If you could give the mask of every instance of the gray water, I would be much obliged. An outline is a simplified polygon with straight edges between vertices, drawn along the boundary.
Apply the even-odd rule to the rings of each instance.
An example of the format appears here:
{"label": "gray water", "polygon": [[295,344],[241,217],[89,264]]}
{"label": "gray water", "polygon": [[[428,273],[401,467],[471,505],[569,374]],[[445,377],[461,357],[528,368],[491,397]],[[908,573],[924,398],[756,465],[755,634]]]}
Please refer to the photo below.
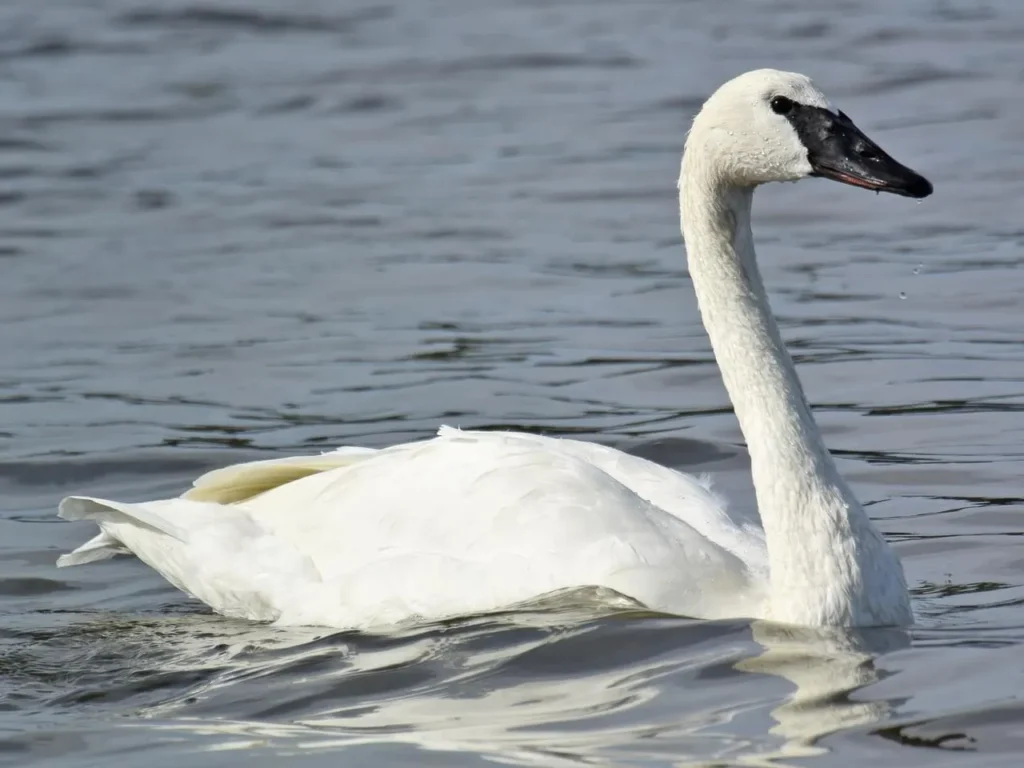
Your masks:
{"label": "gray water", "polygon": [[[1021,315],[1024,190],[1024,6],[1016,2],[565,0],[288,1],[252,0],[8,0],[0,9],[0,765],[76,766],[481,765],[1019,765],[1024,747],[1024,562],[1018,537],[1024,508],[1024,356]],[[728,76],[763,65],[806,71],[884,148],[934,181],[937,194],[920,204],[819,181],[763,189],[756,203],[756,229],[765,279],[816,413],[842,469],[904,560],[919,622],[912,631],[800,632],[762,623],[697,621],[638,613],[608,616],[586,607],[469,619],[384,635],[270,629],[215,617],[130,558],[57,572],[53,560],[92,532],[54,518],[58,498],[74,491],[131,500],[179,494],[198,473],[223,464],[358,443],[373,446],[426,437],[439,425],[520,428],[598,440],[686,470],[714,472],[737,504],[752,505],[746,454],[696,311],[678,231],[674,186],[685,128],[701,100]]]}

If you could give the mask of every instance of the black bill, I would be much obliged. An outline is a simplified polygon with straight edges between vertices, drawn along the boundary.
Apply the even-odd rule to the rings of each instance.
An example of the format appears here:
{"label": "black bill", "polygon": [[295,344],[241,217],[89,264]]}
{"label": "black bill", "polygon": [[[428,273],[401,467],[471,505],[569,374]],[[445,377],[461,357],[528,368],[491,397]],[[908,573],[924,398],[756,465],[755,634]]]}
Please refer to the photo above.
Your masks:
{"label": "black bill", "polygon": [[795,104],[787,116],[808,151],[808,158],[813,170],[813,175],[872,190],[883,191],[914,198],[925,198],[933,192],[933,186],[927,179],[893,159],[868,137],[842,112],[835,113],[823,108]]}

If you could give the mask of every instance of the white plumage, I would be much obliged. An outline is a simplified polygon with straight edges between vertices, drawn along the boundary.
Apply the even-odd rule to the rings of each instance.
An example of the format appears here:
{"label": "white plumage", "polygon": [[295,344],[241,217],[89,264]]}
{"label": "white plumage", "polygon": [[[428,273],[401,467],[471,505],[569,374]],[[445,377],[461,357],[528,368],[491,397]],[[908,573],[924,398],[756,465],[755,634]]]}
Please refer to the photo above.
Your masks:
{"label": "white plumage", "polygon": [[[730,517],[720,499],[697,479],[600,445],[517,433],[469,432],[443,428],[435,439],[372,451],[329,453],[305,461],[293,459],[239,465],[204,475],[182,499],[130,504],[80,498],[65,499],[59,512],[65,519],[90,519],[100,523],[103,533],[59,562],[68,566],[129,550],[177,586],[228,616],[285,623],[369,627],[411,619],[481,613],[567,587],[601,585],[663,610],[712,616],[759,613],[766,573],[763,533],[758,525]],[[293,479],[247,497],[283,470]]]}

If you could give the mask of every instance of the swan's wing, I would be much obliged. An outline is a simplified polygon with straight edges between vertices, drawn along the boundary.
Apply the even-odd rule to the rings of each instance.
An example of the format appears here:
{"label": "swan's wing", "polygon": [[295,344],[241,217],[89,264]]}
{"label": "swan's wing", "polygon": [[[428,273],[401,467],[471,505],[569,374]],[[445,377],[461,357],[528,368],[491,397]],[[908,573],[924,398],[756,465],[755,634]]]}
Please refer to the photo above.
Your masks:
{"label": "swan's wing", "polygon": [[766,568],[764,536],[758,519],[730,508],[726,499],[713,489],[710,477],[689,475],[640,457],[634,456],[608,446],[565,438],[556,438],[523,433],[472,431],[464,431],[442,426],[438,436],[445,438],[483,441],[509,439],[544,450],[555,451],[574,456],[600,469],[644,499],[692,527],[700,534],[730,551],[750,566]]}
{"label": "swan's wing", "polygon": [[516,432],[466,431],[443,425],[433,440],[401,444],[380,450],[348,446],[321,455],[267,460],[234,465],[207,473],[196,480],[193,488],[184,494],[183,498],[229,504],[244,501],[314,474],[345,468],[379,454],[381,458],[402,463],[409,452],[428,450],[430,445],[447,440],[469,441],[484,446],[555,453],[575,458],[606,473],[640,497],[692,527],[699,534],[727,550],[745,562],[751,570],[760,573],[767,569],[763,531],[757,518],[731,508],[723,497],[714,490],[709,477],[689,475],[613,448],[595,443]]}
{"label": "swan's wing", "polygon": [[343,447],[325,454],[255,461],[233,465],[208,472],[193,481],[193,487],[181,496],[185,499],[230,504],[244,501],[274,488],[313,474],[349,465],[373,455],[377,450],[358,447]]}
{"label": "swan's wing", "polygon": [[695,606],[710,593],[741,592],[760,578],[762,552],[752,545],[753,563],[702,532],[689,520],[714,520],[716,512],[701,508],[715,499],[706,490],[677,506],[677,515],[660,508],[595,463],[560,447],[558,440],[536,440],[529,434],[445,431],[435,439],[384,449],[366,460],[279,486],[245,503],[259,522],[310,555],[326,579],[381,585],[380,601],[391,599],[396,591],[425,608],[465,598],[465,605],[504,605],[568,586],[605,585],[652,605]]}

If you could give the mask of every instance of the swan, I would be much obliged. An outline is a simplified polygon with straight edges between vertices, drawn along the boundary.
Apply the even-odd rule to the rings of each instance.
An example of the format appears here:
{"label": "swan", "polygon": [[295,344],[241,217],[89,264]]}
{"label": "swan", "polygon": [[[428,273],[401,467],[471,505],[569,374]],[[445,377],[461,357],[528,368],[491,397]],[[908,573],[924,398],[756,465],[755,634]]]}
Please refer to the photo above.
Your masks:
{"label": "swan", "polygon": [[344,447],[325,454],[241,463],[207,473],[179,498],[132,503],[80,496],[64,498],[57,514],[67,521],[94,521],[100,533],[57,561],[59,566],[76,565],[132,553],[174,585],[222,615],[257,621],[364,630],[496,611],[554,593],[585,587],[624,597],[653,610],[707,619],[750,618],[806,626],[905,626],[914,621],[902,565],[842,478],[819,432],[772,313],[756,261],[751,226],[752,193],[762,183],[817,177],[914,198],[931,195],[931,182],[888,156],[802,74],[765,69],[745,73],[717,88],[694,118],[685,145],[678,184],[682,232],[700,312],[748,448],[760,521],[729,508],[707,481],[598,444],[512,432],[468,431],[443,426],[433,438],[380,449]]}

